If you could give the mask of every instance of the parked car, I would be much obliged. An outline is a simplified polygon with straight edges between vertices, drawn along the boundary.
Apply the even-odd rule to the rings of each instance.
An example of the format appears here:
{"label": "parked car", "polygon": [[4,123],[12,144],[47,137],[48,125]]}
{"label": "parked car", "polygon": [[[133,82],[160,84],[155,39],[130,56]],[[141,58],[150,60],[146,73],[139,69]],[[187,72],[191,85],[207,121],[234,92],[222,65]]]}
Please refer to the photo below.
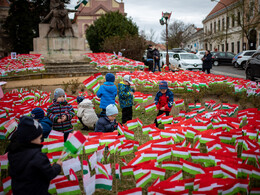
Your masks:
{"label": "parked car", "polygon": [[249,58],[246,64],[246,71],[245,69],[246,74],[246,78],[253,81],[256,79],[254,78],[260,78],[260,51],[258,51],[254,53],[252,57]]}
{"label": "parked car", "polygon": [[212,55],[213,65],[217,66],[221,64],[232,64],[232,59],[234,58],[235,54],[230,52],[214,52],[214,53],[213,57]]}
{"label": "parked car", "polygon": [[234,67],[239,68],[237,67],[242,67],[244,70],[246,67],[246,63],[249,58],[257,51],[255,50],[248,50],[241,52],[240,55],[239,54],[235,63],[234,62]]}
{"label": "parked car", "polygon": [[205,50],[203,51],[199,51],[195,54],[201,59],[204,57],[206,51]]}
{"label": "parked car", "polygon": [[[160,52],[160,64],[161,68],[165,63],[166,65],[166,54],[167,52],[163,51],[164,52]],[[174,52],[169,52],[168,51],[169,59],[169,63],[172,64],[173,62],[173,56]]]}
{"label": "parked car", "polygon": [[180,48],[172,48],[171,51],[175,53],[189,53],[185,50]]}
{"label": "parked car", "polygon": [[195,54],[189,53],[175,53],[173,56],[173,66],[176,67],[182,68],[186,70],[190,70],[197,69],[202,70],[202,63],[203,63],[201,59]]}
{"label": "parked car", "polygon": [[232,64],[235,68],[237,66],[235,64],[238,58],[238,56],[243,52],[241,52],[237,54],[237,56],[236,54],[232,60]]}

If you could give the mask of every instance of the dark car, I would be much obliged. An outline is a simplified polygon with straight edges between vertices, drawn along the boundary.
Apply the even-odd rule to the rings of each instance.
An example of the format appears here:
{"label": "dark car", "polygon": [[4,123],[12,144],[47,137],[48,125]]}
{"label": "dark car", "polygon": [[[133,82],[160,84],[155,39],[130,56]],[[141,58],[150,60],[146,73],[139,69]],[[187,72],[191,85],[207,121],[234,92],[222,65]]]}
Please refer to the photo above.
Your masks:
{"label": "dark car", "polygon": [[217,66],[221,64],[232,64],[232,59],[234,58],[235,54],[230,52],[214,52],[214,53],[213,57],[212,55],[213,65]]}
{"label": "dark car", "polygon": [[256,77],[260,78],[260,51],[257,51],[252,57],[248,59],[246,66],[246,78],[252,81],[254,81]]}

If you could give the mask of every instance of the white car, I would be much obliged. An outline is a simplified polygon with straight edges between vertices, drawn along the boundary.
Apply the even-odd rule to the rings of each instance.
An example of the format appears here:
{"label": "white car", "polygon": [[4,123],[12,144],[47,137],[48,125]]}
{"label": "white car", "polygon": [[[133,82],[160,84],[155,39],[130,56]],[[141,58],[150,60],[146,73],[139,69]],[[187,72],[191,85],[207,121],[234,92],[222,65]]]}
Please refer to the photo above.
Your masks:
{"label": "white car", "polygon": [[203,63],[201,59],[195,54],[189,53],[175,53],[173,56],[173,63],[174,67],[178,67],[187,70],[191,70],[195,69],[202,70],[202,63]]}
{"label": "white car", "polygon": [[246,67],[246,63],[249,58],[257,51],[255,50],[246,50],[242,52],[237,56],[237,59],[235,63],[234,62],[234,67],[239,68],[237,67],[242,67],[244,70]]}
{"label": "white car", "polygon": [[[160,52],[160,64],[161,68],[165,63],[166,65],[166,52],[164,51],[162,52]],[[174,52],[168,52],[169,58],[169,63],[172,64],[173,64],[173,56]]]}
{"label": "white car", "polygon": [[201,59],[204,57],[206,51],[205,50],[203,51],[199,51],[195,54]]}

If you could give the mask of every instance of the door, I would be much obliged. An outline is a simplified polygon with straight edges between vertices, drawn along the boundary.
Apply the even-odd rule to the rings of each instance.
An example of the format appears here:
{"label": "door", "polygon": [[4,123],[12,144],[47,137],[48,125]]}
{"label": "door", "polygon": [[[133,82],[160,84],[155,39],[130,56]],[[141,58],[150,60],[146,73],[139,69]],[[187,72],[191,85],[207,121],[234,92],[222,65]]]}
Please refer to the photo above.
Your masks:
{"label": "door", "polygon": [[255,29],[252,29],[249,34],[249,39],[248,42],[250,51],[251,50],[256,50],[256,45],[257,37],[257,33]]}

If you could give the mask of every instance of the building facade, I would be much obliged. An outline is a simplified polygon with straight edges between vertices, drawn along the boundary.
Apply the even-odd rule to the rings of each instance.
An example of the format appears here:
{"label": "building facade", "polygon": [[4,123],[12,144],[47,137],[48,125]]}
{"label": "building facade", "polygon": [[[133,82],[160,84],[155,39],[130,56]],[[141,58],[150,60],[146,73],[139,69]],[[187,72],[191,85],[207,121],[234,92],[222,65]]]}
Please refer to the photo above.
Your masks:
{"label": "building facade", "polygon": [[259,45],[260,34],[259,19],[259,14],[260,0],[220,0],[217,4],[203,21],[204,31],[204,48],[213,51],[226,51],[235,53],[239,53],[243,50],[252,49],[256,49]]}
{"label": "building facade", "polygon": [[196,32],[191,35],[187,40],[185,44],[185,50],[186,48],[193,52],[198,52],[200,50],[204,50],[204,33],[203,28],[196,28]]}
{"label": "building facade", "polygon": [[78,11],[75,15],[75,20],[78,26],[79,37],[84,37],[85,39],[85,34],[86,30],[93,22],[104,14],[108,12],[115,11],[119,11],[119,13],[125,14],[124,11],[124,4],[121,0],[121,2],[119,2],[115,0],[89,0],[87,4],[85,5],[81,4],[79,8],[77,9]]}

